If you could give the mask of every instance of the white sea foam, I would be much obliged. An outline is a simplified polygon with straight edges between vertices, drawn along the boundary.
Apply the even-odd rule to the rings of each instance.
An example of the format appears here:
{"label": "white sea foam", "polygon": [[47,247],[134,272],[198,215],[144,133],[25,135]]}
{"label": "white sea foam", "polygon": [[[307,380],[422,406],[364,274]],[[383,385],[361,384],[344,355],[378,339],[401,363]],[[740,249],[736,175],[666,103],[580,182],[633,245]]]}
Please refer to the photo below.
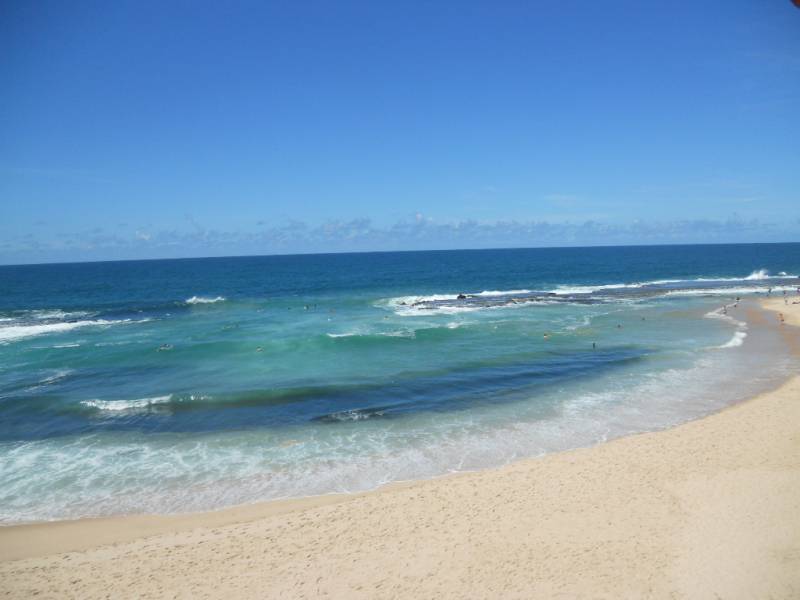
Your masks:
{"label": "white sea foam", "polygon": [[186,304],[210,304],[227,301],[225,297],[219,296],[212,298],[205,297],[199,296],[193,296],[185,300]]}
{"label": "white sea foam", "polygon": [[[663,286],[673,284],[711,283],[720,282],[763,281],[773,279],[783,279],[797,277],[782,271],[776,276],[770,275],[766,268],[751,272],[748,276],[738,277],[702,277],[687,279],[663,279],[640,282],[588,285],[570,285],[566,284],[557,286],[552,292],[560,295],[579,294],[586,294],[604,290],[619,289],[636,289],[654,286]],[[674,290],[667,293],[699,294],[707,291],[703,289],[691,289],[687,290]],[[747,288],[748,290],[759,291],[764,288]],[[732,288],[716,288],[722,290],[728,290]]]}
{"label": "white sea foam", "polygon": [[73,330],[78,328],[96,326],[101,327],[105,327],[127,322],[130,322],[130,319],[114,321],[99,319],[97,320],[91,320],[68,322],[60,322],[35,325],[16,325],[0,327],[0,343],[6,343],[36,336],[48,334],[61,333]]}
{"label": "white sea foam", "polygon": [[[409,296],[393,298],[377,302],[374,306],[391,309],[396,315],[405,317],[420,316],[454,315],[479,311],[527,306],[527,303],[511,303],[488,306],[477,303],[468,303],[452,305],[431,305],[431,303],[453,301],[458,299],[458,295],[429,295],[427,296]],[[501,296],[511,296],[515,294],[531,293],[527,290],[511,290],[503,292],[497,291],[482,292],[478,294],[465,294],[469,296],[480,296],[484,297]],[[545,304],[547,301],[537,301],[537,304]]]}
{"label": "white sea foam", "polygon": [[167,403],[171,401],[173,395],[166,395],[155,397],[145,398],[130,400],[86,400],[81,402],[82,405],[100,410],[115,411],[120,411],[133,410],[147,408],[154,405]]}
{"label": "white sea foam", "polygon": [[747,280],[762,280],[770,278],[769,272],[765,269],[761,269],[753,272],[744,279]]}
{"label": "white sea foam", "polygon": [[719,319],[734,324],[737,328],[730,339],[725,344],[713,347],[717,349],[722,349],[738,347],[742,345],[747,335],[746,331],[748,327],[746,322],[738,320],[730,314],[726,307],[721,307],[705,314],[705,318]]}
{"label": "white sea foam", "polygon": [[[326,425],[309,424],[286,431],[271,429],[220,432],[201,436],[167,435],[151,436],[117,433],[33,441],[29,443],[0,446],[8,484],[0,490],[0,523],[118,514],[191,512],[265,500],[371,489],[389,482],[426,478],[454,472],[497,466],[522,458],[593,444],[628,434],[664,428],[713,412],[770,386],[775,377],[791,371],[794,362],[756,353],[748,359],[736,352],[708,352],[694,364],[650,372],[639,369],[607,375],[575,387],[549,410],[549,394],[530,402],[493,404],[432,419],[429,414],[412,415],[383,424],[381,411],[345,410],[331,414]],[[752,333],[755,345],[773,346],[761,330]],[[146,399],[140,399],[136,407],[148,406]]]}
{"label": "white sea foam", "polygon": [[635,283],[625,284],[622,283],[618,284],[594,285],[581,286],[577,285],[558,285],[552,292],[559,295],[586,294],[593,293],[597,291],[615,289],[624,289],[629,288],[631,289],[640,288],[648,284],[640,283]]}
{"label": "white sea foam", "polygon": [[707,318],[717,319],[726,321],[736,325],[739,330],[743,330],[747,329],[747,323],[739,320],[734,317],[728,312],[726,307],[721,307],[705,314],[704,317]]}
{"label": "white sea foam", "polygon": [[395,337],[412,338],[416,337],[416,330],[399,330],[379,333],[378,335],[385,337]]}
{"label": "white sea foam", "polygon": [[456,300],[459,294],[433,294],[431,295],[416,295],[392,298],[388,300],[388,304],[392,306],[405,305],[411,305],[423,302],[428,302],[443,301]]}
{"label": "white sea foam", "polygon": [[[666,292],[666,296],[692,296],[715,295],[727,295],[731,296],[751,294],[763,294],[767,292],[767,288],[763,286],[738,286],[736,287],[719,287],[690,289],[672,290]],[[777,292],[788,291],[795,289],[793,286],[773,286],[772,289],[773,294]]]}
{"label": "white sea foam", "polygon": [[60,309],[45,309],[41,310],[34,310],[29,313],[31,316],[39,320],[70,319],[74,319],[87,316],[93,314],[86,311],[64,311]]}
{"label": "white sea foam", "polygon": [[495,290],[483,291],[479,293],[472,295],[476,296],[487,297],[504,296],[508,296],[526,294],[532,293],[532,291],[527,289],[519,289],[517,290]]}
{"label": "white sea foam", "polygon": [[686,280],[681,280],[677,281],[698,282],[724,282],[747,281],[752,281],[789,278],[798,277],[795,275],[788,274],[784,271],[782,271],[777,275],[770,275],[768,270],[764,269],[760,269],[752,272],[748,275],[744,277],[703,277]]}
{"label": "white sea foam", "polygon": [[[415,338],[417,329],[401,329],[403,330],[398,330],[378,332],[356,332],[334,333],[326,333],[326,336],[336,339],[341,338],[358,337],[365,336],[396,337]],[[429,329],[424,327],[421,329]],[[431,328],[435,329],[436,327]]]}
{"label": "white sea foam", "polygon": [[717,347],[721,349],[730,348],[741,346],[744,342],[744,340],[747,336],[747,333],[743,331],[736,331],[728,342]]}

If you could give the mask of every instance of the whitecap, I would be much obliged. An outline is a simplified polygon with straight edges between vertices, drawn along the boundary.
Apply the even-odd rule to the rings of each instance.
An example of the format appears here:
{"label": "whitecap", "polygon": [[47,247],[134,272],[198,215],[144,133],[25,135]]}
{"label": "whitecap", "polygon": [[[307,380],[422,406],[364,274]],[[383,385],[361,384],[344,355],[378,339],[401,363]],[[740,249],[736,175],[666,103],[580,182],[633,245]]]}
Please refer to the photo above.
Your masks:
{"label": "whitecap", "polygon": [[605,290],[630,288],[631,289],[640,288],[648,284],[640,283],[628,283],[630,284],[618,283],[620,284],[590,285],[581,286],[579,285],[559,285],[552,292],[559,295],[588,294],[598,291]]}
{"label": "whitecap", "polygon": [[6,343],[40,335],[67,332],[78,328],[92,326],[109,326],[121,323],[130,322],[129,319],[117,321],[112,321],[99,319],[94,320],[67,322],[60,322],[36,325],[16,325],[0,327],[0,343]]}
{"label": "whitecap", "polygon": [[81,401],[82,405],[100,410],[115,411],[120,411],[133,410],[147,408],[154,405],[168,403],[172,400],[172,395],[145,398],[130,400],[101,400],[97,399]]}
{"label": "whitecap", "polygon": [[60,309],[44,309],[42,310],[34,310],[29,312],[31,316],[39,320],[46,320],[75,318],[84,317],[90,315],[91,313],[84,311],[64,311]]}
{"label": "whitecap", "polygon": [[761,270],[753,271],[751,274],[744,278],[746,280],[761,280],[770,278],[768,270],[764,269],[759,269]]}
{"label": "whitecap", "polygon": [[184,301],[188,304],[210,304],[227,301],[225,297],[219,296],[213,298],[209,298],[200,296],[192,296]]}
{"label": "whitecap", "polygon": [[532,293],[532,291],[527,289],[520,289],[516,290],[497,290],[483,291],[473,295],[487,297],[500,296],[519,295]]}
{"label": "whitecap", "polygon": [[[730,296],[763,293],[767,293],[767,288],[762,286],[758,287],[754,286],[748,286],[746,287],[741,286],[737,287],[719,287],[690,289],[672,290],[666,292],[666,296],[692,296],[715,295],[726,295]],[[790,291],[795,288],[789,286],[773,286],[772,292]]]}

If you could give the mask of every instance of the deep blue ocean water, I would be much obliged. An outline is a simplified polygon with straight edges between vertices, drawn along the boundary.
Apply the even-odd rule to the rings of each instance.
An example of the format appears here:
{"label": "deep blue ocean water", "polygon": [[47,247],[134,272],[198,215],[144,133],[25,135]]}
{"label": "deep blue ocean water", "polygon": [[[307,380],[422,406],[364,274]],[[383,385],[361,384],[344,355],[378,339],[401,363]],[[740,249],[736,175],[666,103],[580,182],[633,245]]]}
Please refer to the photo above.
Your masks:
{"label": "deep blue ocean water", "polygon": [[767,292],[797,296],[800,244],[453,251],[223,258],[0,267],[0,520],[5,523],[92,515],[200,510],[272,498],[368,489],[389,482],[502,464],[514,459],[593,443],[628,433],[661,428],[711,412],[770,385],[796,366],[769,328],[748,328],[747,307]]}

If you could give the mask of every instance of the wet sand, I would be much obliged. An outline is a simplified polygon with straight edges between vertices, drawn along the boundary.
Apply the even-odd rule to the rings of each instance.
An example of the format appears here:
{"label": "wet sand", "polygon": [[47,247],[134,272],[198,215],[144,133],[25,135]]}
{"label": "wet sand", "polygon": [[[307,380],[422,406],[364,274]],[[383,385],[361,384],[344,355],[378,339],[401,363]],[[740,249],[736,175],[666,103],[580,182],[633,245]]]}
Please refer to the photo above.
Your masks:
{"label": "wet sand", "polygon": [[[800,597],[800,377],[794,377],[779,388],[710,416],[669,430],[627,437],[593,447],[522,461],[507,467],[388,487],[374,492],[268,503],[196,515],[109,518],[0,528],[0,597],[273,598],[783,598]],[[782,297],[764,301],[768,309],[785,314],[786,325],[778,325],[797,353],[800,331],[800,305],[784,305]]]}

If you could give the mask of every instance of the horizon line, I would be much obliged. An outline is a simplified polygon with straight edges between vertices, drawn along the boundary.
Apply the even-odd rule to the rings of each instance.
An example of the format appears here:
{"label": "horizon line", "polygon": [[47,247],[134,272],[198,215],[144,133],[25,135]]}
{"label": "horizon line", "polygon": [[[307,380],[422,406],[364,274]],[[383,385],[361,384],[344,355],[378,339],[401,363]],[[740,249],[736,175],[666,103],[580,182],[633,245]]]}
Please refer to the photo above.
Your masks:
{"label": "horizon line", "polygon": [[311,256],[354,255],[408,253],[454,252],[513,250],[583,249],[602,248],[637,248],[676,247],[762,245],[777,245],[800,244],[800,241],[782,241],[778,242],[724,242],[690,243],[632,244],[600,244],[580,246],[576,245],[530,246],[475,248],[429,249],[344,251],[332,252],[303,252],[266,254],[190,256],[183,257],[139,258],[101,260],[37,262],[23,263],[0,263],[0,268],[11,267],[118,263],[156,261],[181,261],[219,259]]}

